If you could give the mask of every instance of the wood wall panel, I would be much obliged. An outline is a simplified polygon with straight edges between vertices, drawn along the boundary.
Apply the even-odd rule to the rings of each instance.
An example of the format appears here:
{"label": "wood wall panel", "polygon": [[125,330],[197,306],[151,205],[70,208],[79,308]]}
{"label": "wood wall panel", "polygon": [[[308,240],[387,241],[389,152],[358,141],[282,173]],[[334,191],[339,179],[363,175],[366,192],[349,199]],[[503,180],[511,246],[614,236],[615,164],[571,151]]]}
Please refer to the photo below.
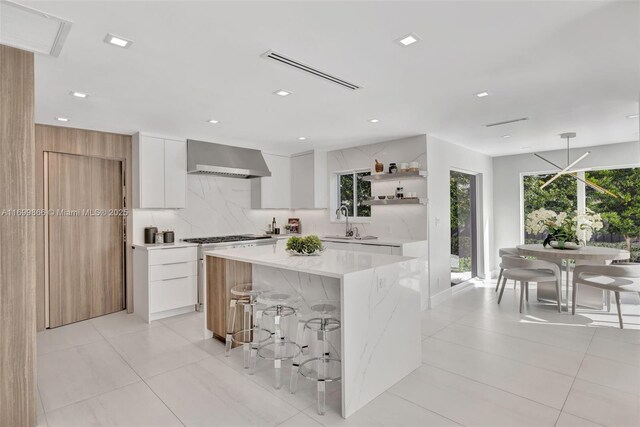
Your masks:
{"label": "wood wall panel", "polygon": [[[225,339],[229,307],[231,296],[230,290],[234,285],[251,283],[252,279],[252,264],[220,258],[206,256],[207,282],[204,286],[207,286],[207,328],[213,332],[215,338],[224,341]],[[237,312],[236,319],[243,315]]]}
{"label": "wood wall panel", "polygon": [[[44,160],[45,152],[53,152],[73,154],[119,160],[123,161],[126,189],[126,198],[129,211],[126,223],[126,236],[132,236],[131,196],[132,146],[132,139],[130,135],[125,135],[94,131],[37,124],[35,128],[36,152],[36,205],[40,208],[44,208]],[[45,238],[44,218],[38,218],[36,232],[37,250],[36,254],[37,266],[36,275],[37,327],[40,331],[45,328],[45,252],[44,246]],[[125,279],[127,312],[133,312],[133,282],[132,277],[133,255],[131,243],[127,243],[125,256],[126,270]]]}
{"label": "wood wall panel", "polygon": [[[35,221],[33,217],[6,215],[0,215],[0,427],[31,426],[36,424],[35,389]],[[34,187],[34,61],[32,53],[0,45],[0,209],[33,209],[35,204]]]}

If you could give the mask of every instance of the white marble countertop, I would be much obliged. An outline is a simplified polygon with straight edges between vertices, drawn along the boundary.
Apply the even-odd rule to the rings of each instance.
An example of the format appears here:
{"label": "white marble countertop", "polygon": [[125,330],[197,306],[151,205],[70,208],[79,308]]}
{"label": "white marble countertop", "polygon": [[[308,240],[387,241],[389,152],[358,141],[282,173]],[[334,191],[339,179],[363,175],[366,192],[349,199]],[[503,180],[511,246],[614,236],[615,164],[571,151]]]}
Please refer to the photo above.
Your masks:
{"label": "white marble countertop", "polygon": [[[384,237],[376,239],[358,240],[360,239],[345,239],[333,238],[321,235],[317,236],[323,241],[343,243],[351,243],[367,245],[379,245],[399,247],[406,244],[410,244],[420,242],[427,242],[427,239],[409,239],[388,237]],[[280,239],[287,239],[294,236],[303,237],[304,237],[313,233],[300,235],[296,234],[285,235],[287,234],[271,235],[272,238]]]}
{"label": "white marble countertop", "polygon": [[137,249],[150,250],[165,249],[170,248],[193,247],[197,247],[198,245],[194,243],[182,242],[183,241],[178,241],[174,243],[154,244],[134,244],[133,247]]}
{"label": "white marble countertop", "polygon": [[291,256],[286,251],[286,241],[280,239],[275,245],[268,245],[220,250],[205,251],[204,256],[211,256],[271,267],[337,278],[341,278],[348,274],[372,269],[382,266],[396,264],[412,260],[414,258],[393,255],[377,254],[343,250],[328,249],[319,256]]}

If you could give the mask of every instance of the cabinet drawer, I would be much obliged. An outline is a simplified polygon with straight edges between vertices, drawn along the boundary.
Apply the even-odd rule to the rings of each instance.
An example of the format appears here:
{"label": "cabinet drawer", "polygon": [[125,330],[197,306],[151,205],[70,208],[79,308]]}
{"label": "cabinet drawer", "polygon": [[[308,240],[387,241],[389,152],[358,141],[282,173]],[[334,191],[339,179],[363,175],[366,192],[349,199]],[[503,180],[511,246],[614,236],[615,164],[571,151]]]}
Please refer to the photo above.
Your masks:
{"label": "cabinet drawer", "polygon": [[154,265],[149,266],[149,281],[156,281],[165,279],[178,278],[188,276],[197,276],[197,261],[184,261],[180,262]]}
{"label": "cabinet drawer", "polygon": [[197,279],[194,275],[188,277],[176,278],[150,282],[149,285],[149,312],[153,313],[182,307],[197,303]]}
{"label": "cabinet drawer", "polygon": [[183,248],[168,248],[152,250],[149,251],[149,265],[154,265],[175,263],[193,261],[197,261],[197,247],[185,247]]}

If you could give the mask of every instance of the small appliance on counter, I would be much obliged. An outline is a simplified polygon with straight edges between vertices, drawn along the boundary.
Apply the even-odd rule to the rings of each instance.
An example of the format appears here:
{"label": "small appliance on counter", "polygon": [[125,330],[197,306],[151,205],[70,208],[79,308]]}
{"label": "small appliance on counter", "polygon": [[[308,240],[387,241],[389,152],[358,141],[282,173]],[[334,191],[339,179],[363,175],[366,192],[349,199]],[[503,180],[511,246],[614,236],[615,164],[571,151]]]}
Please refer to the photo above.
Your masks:
{"label": "small appliance on counter", "polygon": [[147,244],[151,244],[155,243],[155,238],[156,234],[158,231],[157,227],[156,227],[148,226],[150,227],[145,227],[144,232],[144,243]]}

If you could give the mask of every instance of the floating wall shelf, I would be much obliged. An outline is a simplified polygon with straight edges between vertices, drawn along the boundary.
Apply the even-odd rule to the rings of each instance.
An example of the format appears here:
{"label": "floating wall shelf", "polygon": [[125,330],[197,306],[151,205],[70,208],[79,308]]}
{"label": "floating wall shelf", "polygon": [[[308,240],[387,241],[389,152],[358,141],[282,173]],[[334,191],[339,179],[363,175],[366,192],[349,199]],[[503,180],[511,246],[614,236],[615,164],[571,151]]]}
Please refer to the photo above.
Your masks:
{"label": "floating wall shelf", "polygon": [[427,171],[411,171],[409,172],[385,173],[373,173],[370,175],[362,178],[363,181],[393,181],[415,179],[426,179],[427,175]]}

